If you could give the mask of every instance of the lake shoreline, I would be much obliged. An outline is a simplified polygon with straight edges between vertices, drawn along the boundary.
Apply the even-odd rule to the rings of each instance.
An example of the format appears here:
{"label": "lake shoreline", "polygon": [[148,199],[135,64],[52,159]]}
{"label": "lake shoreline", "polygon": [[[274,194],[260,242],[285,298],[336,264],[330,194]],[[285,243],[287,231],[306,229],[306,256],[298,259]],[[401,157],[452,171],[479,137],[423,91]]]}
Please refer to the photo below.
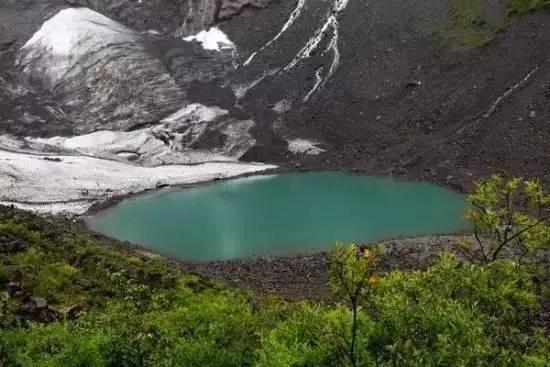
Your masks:
{"label": "lake shoreline", "polygon": [[333,169],[311,168],[303,167],[297,168],[293,168],[289,166],[277,166],[276,168],[268,169],[256,172],[248,172],[238,175],[191,183],[170,185],[164,185],[157,187],[136,192],[131,192],[120,195],[116,195],[106,199],[95,202],[85,213],[75,216],[79,218],[95,215],[120,203],[125,200],[147,195],[164,192],[166,193],[183,189],[212,185],[221,182],[256,176],[262,176],[277,175],[291,173],[317,173],[328,172],[341,173],[356,176],[368,176],[378,178],[389,178],[399,182],[432,184],[460,194],[466,194],[466,187],[462,185],[452,185],[430,180],[421,180],[406,176],[389,176],[378,173],[353,169]]}
{"label": "lake shoreline", "polygon": [[168,188],[162,191],[124,201],[114,207],[83,218],[90,229],[121,240],[133,242],[153,250],[187,260],[202,261],[230,260],[255,256],[281,256],[324,251],[335,241],[358,241],[369,242],[398,237],[460,232],[470,227],[462,217],[466,203],[463,195],[434,184],[402,181],[393,178],[353,175],[341,172],[309,172],[281,174],[258,175],[232,180],[219,180],[208,185],[193,185],[191,189]]}
{"label": "lake shoreline", "polygon": [[[210,278],[228,285],[261,294],[273,293],[285,299],[292,301],[303,299],[322,301],[330,301],[332,297],[328,285],[326,270],[329,258],[328,251],[315,251],[281,255],[252,256],[236,259],[204,261],[187,260],[153,250],[147,247],[128,241],[122,241],[97,232],[89,228],[82,218],[75,221],[78,229],[89,234],[95,239],[133,255],[161,259],[170,265],[180,269],[184,272]],[[456,251],[456,245],[461,240],[471,235],[467,232],[458,232],[453,234],[435,234],[412,237],[404,237],[381,240],[384,249],[380,261],[380,272],[384,274],[397,269],[406,271],[423,270],[430,266],[441,252]],[[462,255],[458,259],[465,260]],[[357,243],[362,245],[367,243]]]}

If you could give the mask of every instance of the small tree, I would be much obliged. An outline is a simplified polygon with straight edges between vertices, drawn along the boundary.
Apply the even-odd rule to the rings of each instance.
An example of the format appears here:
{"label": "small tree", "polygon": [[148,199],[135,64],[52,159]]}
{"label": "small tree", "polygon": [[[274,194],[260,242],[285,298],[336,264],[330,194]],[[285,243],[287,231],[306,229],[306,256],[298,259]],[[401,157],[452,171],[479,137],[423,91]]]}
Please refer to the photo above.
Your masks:
{"label": "small tree", "polygon": [[475,245],[481,254],[481,261],[485,264],[497,260],[505,251],[508,256],[513,256],[520,264],[526,255],[550,247],[550,225],[549,221],[550,195],[545,194],[542,186],[539,180],[527,180],[519,178],[506,179],[500,175],[494,175],[489,179],[475,184],[474,191],[468,197],[468,206],[465,217],[473,223],[473,242],[463,242],[462,247],[472,251]]}
{"label": "small tree", "polygon": [[352,366],[357,367],[357,362],[356,349],[358,325],[357,318],[360,305],[366,300],[370,288],[375,285],[380,281],[379,277],[375,275],[377,264],[376,254],[380,246],[376,247],[374,251],[370,249],[365,249],[361,250],[357,245],[353,244],[347,246],[337,243],[331,252],[331,260],[329,266],[329,271],[330,285],[335,294],[345,299],[349,304],[352,312],[351,335],[351,341],[344,336],[344,341],[346,344],[346,354],[349,358]]}

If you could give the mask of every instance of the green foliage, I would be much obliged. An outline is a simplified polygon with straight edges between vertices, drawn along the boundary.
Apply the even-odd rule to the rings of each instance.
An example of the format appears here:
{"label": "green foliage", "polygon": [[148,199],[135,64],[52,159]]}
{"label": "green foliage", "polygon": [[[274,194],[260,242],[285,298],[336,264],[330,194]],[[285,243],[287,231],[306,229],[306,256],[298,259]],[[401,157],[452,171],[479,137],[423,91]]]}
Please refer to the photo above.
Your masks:
{"label": "green foliage", "polygon": [[74,294],[74,289],[71,289],[73,282],[77,281],[78,270],[75,268],[64,262],[58,262],[41,267],[36,276],[36,285],[34,289],[34,295],[41,296],[47,298],[51,303],[55,304],[60,303],[64,304],[77,303],[81,298]]}
{"label": "green foliage", "polygon": [[398,365],[409,366],[470,365],[474,360],[485,366],[497,361],[494,365],[519,365],[522,359],[522,352],[528,352],[535,339],[529,333],[528,321],[537,307],[537,299],[533,292],[532,284],[528,275],[516,272],[516,266],[509,262],[497,262],[486,266],[464,265],[458,264],[451,255],[442,257],[438,263],[425,272],[406,273],[397,271],[384,278],[373,299],[379,312],[380,322],[384,326],[378,336],[378,342],[386,352],[384,358],[396,361]]}
{"label": "green foliage", "polygon": [[331,252],[331,261],[328,269],[330,284],[334,292],[346,301],[351,306],[351,321],[349,329],[349,343],[347,330],[343,331],[342,335],[344,344],[346,344],[346,352],[352,366],[356,367],[358,363],[356,352],[358,327],[358,314],[360,305],[365,302],[372,287],[378,283],[379,279],[375,274],[377,264],[376,253],[370,249],[365,249],[362,251],[354,244],[347,246],[338,243],[333,248]]}
{"label": "green foliage", "polygon": [[[139,366],[380,366],[546,366],[550,352],[550,342],[544,331],[531,327],[545,286],[534,282],[531,271],[515,262],[499,258],[481,264],[459,263],[450,255],[442,255],[435,265],[424,271],[410,272],[394,271],[381,278],[376,276],[377,250],[361,250],[356,246],[335,246],[329,268],[330,284],[342,303],[330,305],[310,302],[289,303],[272,296],[259,296],[227,288],[197,276],[187,275],[157,259],[107,246],[62,219],[45,219],[0,207],[0,234],[26,243],[19,251],[0,254],[0,365],[10,367]],[[481,232],[501,224],[502,195],[508,195],[530,207],[514,206],[524,217],[513,215],[515,225],[528,225],[538,204],[548,200],[539,184],[533,181],[508,181],[495,178],[477,186],[471,201],[492,209],[489,217],[471,212]],[[21,321],[16,313],[20,300],[9,296],[4,287],[15,275],[20,276],[24,293],[44,297],[57,309],[80,302],[86,310],[74,319],[62,317],[48,324]],[[521,233],[522,246],[537,250],[544,235]]]}
{"label": "green foliage", "polygon": [[[274,328],[263,335],[258,366],[266,367],[307,366],[334,366],[343,365],[345,354],[342,348],[342,333],[350,329],[351,314],[348,309],[340,306],[330,309],[306,303],[302,303],[284,320],[277,324]],[[361,332],[369,328],[362,323]]]}
{"label": "green foliage", "polygon": [[[494,175],[488,180],[476,183],[474,191],[468,197],[469,206],[466,213],[466,218],[471,221],[474,227],[475,244],[481,255],[481,260],[485,263],[497,260],[506,251],[508,257],[513,256],[519,263],[528,255],[539,250],[550,248],[550,219],[547,214],[550,207],[550,195],[544,193],[541,183],[537,180],[526,180],[517,178],[505,179],[499,175]],[[466,244],[463,248],[469,248]]]}
{"label": "green foliage", "polygon": [[[376,278],[373,278],[377,267],[376,260],[376,253],[370,249],[365,249],[362,251],[354,243],[347,246],[338,243],[331,249],[331,261],[328,269],[330,285],[334,292],[341,297],[345,298],[351,304],[359,302],[365,298],[368,291]],[[380,248],[380,245],[374,249]]]}
{"label": "green foliage", "polygon": [[511,0],[509,7],[509,12],[521,15],[534,11],[550,7],[550,0]]}
{"label": "green foliage", "polygon": [[25,293],[47,298],[50,303],[61,308],[81,302],[90,307],[101,306],[113,298],[121,299],[138,297],[140,302],[146,306],[151,294],[150,288],[164,290],[169,289],[175,285],[178,273],[160,260],[146,257],[140,258],[128,255],[115,249],[99,244],[88,235],[80,232],[65,220],[48,220],[18,211],[12,212],[3,206],[0,211],[0,235],[8,235],[27,244],[26,250],[8,254],[0,253],[0,272],[3,285],[17,273],[21,274]]}
{"label": "green foliage", "polygon": [[436,22],[435,27],[435,33],[448,45],[469,49],[481,47],[489,43],[496,37],[498,33],[506,29],[512,21],[512,15],[517,15],[521,16],[529,12],[535,11],[550,7],[550,0],[507,0],[507,2],[502,8],[498,6],[498,3],[479,0],[451,0],[447,19],[441,22]]}
{"label": "green foliage", "polygon": [[481,16],[481,6],[479,0],[452,0],[449,15],[450,25],[443,34],[449,42],[456,43],[468,47],[478,47],[487,44],[494,36],[496,29],[485,22]]}

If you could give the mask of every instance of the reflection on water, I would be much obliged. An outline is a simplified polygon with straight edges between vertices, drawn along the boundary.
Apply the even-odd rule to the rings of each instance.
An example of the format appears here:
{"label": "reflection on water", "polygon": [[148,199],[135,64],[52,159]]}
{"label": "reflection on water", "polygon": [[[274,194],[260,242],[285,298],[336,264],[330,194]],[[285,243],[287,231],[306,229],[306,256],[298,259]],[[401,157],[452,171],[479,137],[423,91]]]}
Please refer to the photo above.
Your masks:
{"label": "reflection on water", "polygon": [[458,231],[467,227],[461,217],[465,204],[463,195],[428,183],[401,182],[386,178],[348,175],[341,173],[301,173],[243,178],[187,189],[183,189],[162,194],[158,193],[129,199],[89,219],[88,224],[97,231],[116,238],[140,244],[162,253],[187,259],[202,260],[228,259],[257,255],[286,254],[323,250],[337,240],[364,242],[394,237]]}

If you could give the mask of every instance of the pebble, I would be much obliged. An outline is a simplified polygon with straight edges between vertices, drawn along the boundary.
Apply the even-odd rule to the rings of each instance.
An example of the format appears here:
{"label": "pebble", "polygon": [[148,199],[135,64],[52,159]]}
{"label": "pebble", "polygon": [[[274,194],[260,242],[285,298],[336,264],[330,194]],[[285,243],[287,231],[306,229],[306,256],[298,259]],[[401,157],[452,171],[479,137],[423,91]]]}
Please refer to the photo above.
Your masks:
{"label": "pebble", "polygon": [[529,118],[534,118],[536,116],[536,112],[533,110],[531,110],[529,114]]}

